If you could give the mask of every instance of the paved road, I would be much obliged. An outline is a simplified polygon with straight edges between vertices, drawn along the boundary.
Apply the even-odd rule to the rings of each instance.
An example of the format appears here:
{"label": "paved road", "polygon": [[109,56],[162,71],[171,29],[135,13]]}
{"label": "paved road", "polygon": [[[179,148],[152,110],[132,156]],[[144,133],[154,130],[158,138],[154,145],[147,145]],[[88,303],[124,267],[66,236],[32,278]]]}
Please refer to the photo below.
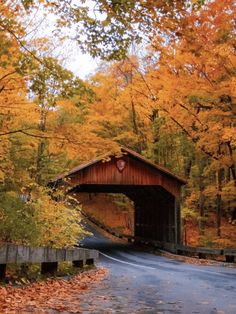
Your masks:
{"label": "paved road", "polygon": [[236,268],[230,268],[219,266],[207,266],[188,264],[138,250],[131,245],[123,245],[115,243],[93,230],[95,236],[84,239],[83,246],[91,248],[96,248],[101,252],[99,265],[108,268],[109,272],[109,276],[98,286],[94,286],[82,301],[82,313],[108,313],[145,314],[180,313],[189,314],[193,313],[208,314],[236,314]]}

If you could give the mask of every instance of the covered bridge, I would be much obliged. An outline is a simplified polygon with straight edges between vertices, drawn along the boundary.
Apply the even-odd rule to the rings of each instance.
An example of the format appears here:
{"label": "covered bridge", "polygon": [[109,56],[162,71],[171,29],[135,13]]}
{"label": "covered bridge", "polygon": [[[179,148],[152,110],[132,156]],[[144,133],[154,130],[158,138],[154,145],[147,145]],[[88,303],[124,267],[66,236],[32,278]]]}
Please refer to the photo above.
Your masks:
{"label": "covered bridge", "polygon": [[186,181],[170,172],[170,171],[151,162],[132,150],[125,148],[121,148],[122,155],[118,157],[113,155],[107,155],[106,158],[100,158],[79,166],[67,173],[59,176],[50,182],[50,186],[56,189],[66,186],[70,193],[78,193],[82,192],[93,193],[123,193],[134,202],[135,222],[135,228],[134,233],[135,237],[155,240],[164,243],[176,244],[180,242],[180,213],[179,200],[181,191],[181,187]]}

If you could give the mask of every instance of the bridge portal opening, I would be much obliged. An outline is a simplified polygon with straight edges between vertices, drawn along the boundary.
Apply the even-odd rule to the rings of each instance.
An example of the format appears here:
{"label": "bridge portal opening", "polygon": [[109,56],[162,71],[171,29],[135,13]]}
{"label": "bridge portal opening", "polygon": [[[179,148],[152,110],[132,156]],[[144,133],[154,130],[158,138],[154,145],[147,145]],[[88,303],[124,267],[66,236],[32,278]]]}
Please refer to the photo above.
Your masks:
{"label": "bridge portal opening", "polygon": [[80,193],[76,193],[76,197],[79,202],[82,209],[82,213],[86,215],[91,221],[94,221],[103,226],[112,230],[117,234],[133,237],[135,235],[134,228],[134,202],[124,194],[120,193],[90,193],[82,192]]}

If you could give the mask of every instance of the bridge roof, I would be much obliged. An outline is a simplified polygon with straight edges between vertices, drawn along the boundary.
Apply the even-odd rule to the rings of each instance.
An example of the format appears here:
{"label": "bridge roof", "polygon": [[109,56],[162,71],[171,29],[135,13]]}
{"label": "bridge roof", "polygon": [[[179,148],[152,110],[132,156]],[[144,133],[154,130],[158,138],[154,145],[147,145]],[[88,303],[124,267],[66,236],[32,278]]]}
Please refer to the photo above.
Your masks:
{"label": "bridge roof", "polygon": [[[164,175],[170,178],[180,185],[184,185],[188,182],[186,180],[172,173],[171,171],[164,167],[158,165],[145,158],[141,155],[134,151],[130,149],[125,147],[121,147],[121,152],[123,156],[127,155],[130,156],[135,159],[142,162],[142,163],[147,165],[155,170],[157,170]],[[108,153],[104,155],[97,158],[86,163],[84,163],[70,170],[69,172],[58,175],[58,176],[49,182],[49,185],[56,184],[64,180],[62,179],[70,178],[70,176],[73,176],[78,173],[85,169],[90,167],[101,162],[105,162],[109,158],[114,157],[117,155],[110,153]]]}

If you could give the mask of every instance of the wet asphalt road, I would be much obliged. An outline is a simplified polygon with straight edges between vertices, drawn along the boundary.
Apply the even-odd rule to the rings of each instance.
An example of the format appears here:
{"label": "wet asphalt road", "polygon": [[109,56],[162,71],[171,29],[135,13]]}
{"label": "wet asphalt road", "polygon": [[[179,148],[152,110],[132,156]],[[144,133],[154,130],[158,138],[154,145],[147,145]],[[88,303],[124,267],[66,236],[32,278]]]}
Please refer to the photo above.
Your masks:
{"label": "wet asphalt road", "polygon": [[188,264],[152,254],[139,250],[131,245],[123,245],[115,243],[93,230],[94,236],[86,238],[83,243],[84,247],[97,249],[101,252],[98,266],[106,267],[109,271],[108,277],[98,285],[95,285],[81,301],[81,305],[82,313],[128,313],[132,314],[139,313],[145,314],[180,313],[189,314],[193,313],[208,314],[236,314],[236,268],[231,268],[219,266],[208,266]]}

